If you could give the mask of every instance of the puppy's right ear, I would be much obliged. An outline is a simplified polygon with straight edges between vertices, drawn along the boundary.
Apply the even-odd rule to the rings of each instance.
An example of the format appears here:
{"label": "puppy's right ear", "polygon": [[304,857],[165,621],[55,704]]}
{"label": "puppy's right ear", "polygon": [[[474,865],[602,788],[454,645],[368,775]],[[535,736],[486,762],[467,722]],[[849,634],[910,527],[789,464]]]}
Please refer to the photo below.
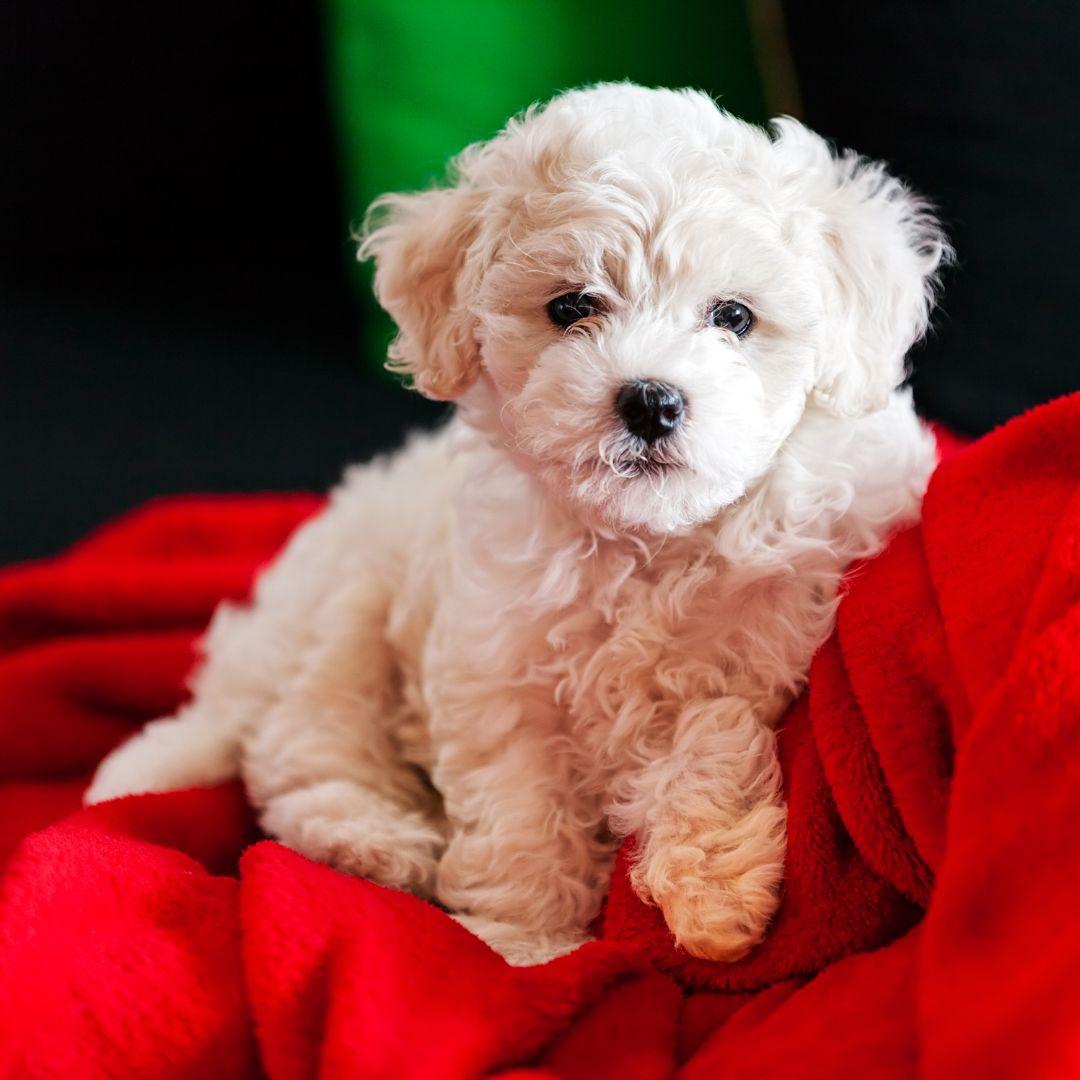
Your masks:
{"label": "puppy's right ear", "polygon": [[388,369],[410,375],[414,387],[429,398],[448,401],[462,394],[475,380],[479,372],[479,351],[475,340],[473,320],[466,306],[462,279],[468,252],[476,236],[480,194],[467,186],[408,194],[390,194],[377,200],[368,215],[358,256],[361,260],[374,257],[376,265],[375,294],[380,304],[392,317],[400,330],[389,351]]}

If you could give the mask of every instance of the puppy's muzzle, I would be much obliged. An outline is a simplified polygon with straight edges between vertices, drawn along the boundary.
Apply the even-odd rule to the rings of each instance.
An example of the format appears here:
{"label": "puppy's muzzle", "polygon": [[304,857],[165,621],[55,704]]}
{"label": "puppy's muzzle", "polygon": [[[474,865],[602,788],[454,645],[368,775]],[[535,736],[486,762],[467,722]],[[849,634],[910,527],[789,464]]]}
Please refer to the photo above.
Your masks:
{"label": "puppy's muzzle", "polygon": [[616,410],[629,432],[638,437],[650,445],[676,431],[681,424],[685,413],[685,402],[681,391],[671,385],[655,380],[636,380],[622,385],[616,397]]}

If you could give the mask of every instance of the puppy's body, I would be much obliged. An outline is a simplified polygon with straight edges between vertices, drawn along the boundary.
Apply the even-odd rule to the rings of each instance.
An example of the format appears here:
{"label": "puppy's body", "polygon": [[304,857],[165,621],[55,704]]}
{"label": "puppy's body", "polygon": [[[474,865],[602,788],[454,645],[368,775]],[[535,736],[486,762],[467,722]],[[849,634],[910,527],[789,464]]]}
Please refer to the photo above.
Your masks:
{"label": "puppy's body", "polygon": [[[514,962],[534,962],[574,947],[598,913],[615,845],[622,835],[637,835],[634,886],[661,906],[674,935],[691,953],[733,960],[759,939],[777,903],[785,825],[772,730],[829,628],[843,568],[853,559],[874,553],[889,532],[912,519],[933,463],[932,439],[917,424],[906,392],[893,393],[904,349],[925,320],[925,282],[942,252],[900,266],[903,289],[883,270],[889,312],[844,312],[848,335],[888,313],[879,362],[848,358],[858,341],[828,347],[830,307],[878,302],[822,267],[850,237],[821,246],[803,191],[767,192],[772,221],[748,231],[742,195],[726,234],[712,202],[698,215],[728,238],[719,257],[699,253],[693,218],[680,222],[680,209],[701,194],[697,176],[708,145],[737,188],[753,151],[756,189],[783,186],[763,135],[757,141],[703,99],[616,86],[570,95],[487,149],[458,189],[414,197],[370,241],[379,260],[379,293],[403,327],[397,355],[429,393],[458,397],[459,417],[438,435],[416,439],[390,460],[349,472],[329,504],[260,580],[253,608],[223,607],[208,636],[191,706],[152,725],[103,764],[89,798],[218,781],[241,771],[269,832],[303,853],[384,883],[435,898]],[[629,434],[612,403],[625,380],[666,378],[686,397],[678,428],[655,442]],[[650,202],[651,150],[612,129],[637,130],[644,105],[679,118],[687,130],[658,175],[672,188]],[[763,313],[747,341],[703,323],[696,304],[731,294]],[[544,303],[570,284],[603,298],[573,332],[558,333],[543,316]],[[930,235],[919,206],[882,224],[907,255]],[[600,105],[608,109],[594,139],[564,132]],[[739,245],[751,262],[739,283]]]}

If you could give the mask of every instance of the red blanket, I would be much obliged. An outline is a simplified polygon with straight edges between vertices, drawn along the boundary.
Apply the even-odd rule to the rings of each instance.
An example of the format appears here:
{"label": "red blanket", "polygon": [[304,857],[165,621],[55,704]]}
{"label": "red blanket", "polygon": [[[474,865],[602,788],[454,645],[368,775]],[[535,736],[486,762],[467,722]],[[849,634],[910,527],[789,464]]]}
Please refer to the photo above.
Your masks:
{"label": "red blanket", "polygon": [[79,795],[96,760],[140,723],[176,707],[197,635],[219,598],[244,596],[256,571],[318,502],[311,498],[184,499],[158,502],[108,527],[62,557],[0,575],[0,859],[8,860],[0,894],[0,1075],[13,1077],[458,1076],[663,1077],[682,1065],[687,1076],[1080,1076],[1080,503],[1080,394],[1035,411],[945,462],[932,481],[922,525],[897,537],[884,555],[853,573],[835,633],[814,662],[809,691],[788,713],[780,741],[791,820],[784,903],[766,943],[731,967],[691,960],[675,951],[657,912],[640,904],[617,869],[598,941],[544,967],[513,970],[433,906],[310,862],[256,835],[239,786],[133,798],[79,811]]}

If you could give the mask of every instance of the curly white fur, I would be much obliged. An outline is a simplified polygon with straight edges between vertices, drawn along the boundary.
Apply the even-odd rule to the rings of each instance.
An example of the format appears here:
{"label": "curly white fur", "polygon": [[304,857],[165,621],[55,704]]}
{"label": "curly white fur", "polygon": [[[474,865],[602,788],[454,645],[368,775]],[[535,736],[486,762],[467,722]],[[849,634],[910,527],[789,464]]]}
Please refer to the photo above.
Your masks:
{"label": "curly white fur", "polygon": [[[927,207],[875,164],[840,155],[792,119],[776,121],[771,134],[733,119],[700,94],[608,85],[561,95],[458,158],[453,187],[382,199],[372,215],[361,253],[376,258],[378,296],[400,327],[391,358],[428,395],[460,402],[455,420],[388,459],[350,470],[323,513],[303,528],[259,582],[252,606],[223,605],[213,620],[191,702],[176,717],[154,722],[101,765],[87,800],[244,777],[267,831],[306,855],[438,901],[515,963],[533,962],[577,946],[599,908],[618,838],[637,834],[636,889],[661,907],[675,938],[695,956],[731,961],[759,940],[777,903],[785,823],[772,730],[830,627],[842,571],[915,516],[935,455],[900,384],[906,350],[925,331],[944,241]],[[679,387],[688,403],[683,427],[651,449],[627,432],[613,406],[620,385],[649,377]],[[603,302],[600,312],[567,332],[544,314],[553,296],[583,288]],[[746,338],[709,326],[704,314],[716,299],[739,299],[757,318]]]}

